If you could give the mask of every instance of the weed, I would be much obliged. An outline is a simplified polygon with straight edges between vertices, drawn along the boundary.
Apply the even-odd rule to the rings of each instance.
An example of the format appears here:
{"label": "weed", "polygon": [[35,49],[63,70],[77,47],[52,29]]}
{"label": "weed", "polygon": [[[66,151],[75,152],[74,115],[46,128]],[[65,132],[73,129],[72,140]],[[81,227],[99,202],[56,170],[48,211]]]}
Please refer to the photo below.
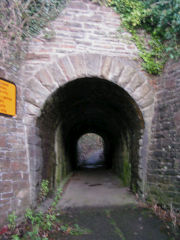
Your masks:
{"label": "weed", "polygon": [[114,227],[116,234],[121,238],[119,239],[125,240],[126,240],[126,239],[123,233],[119,227],[117,225],[115,221],[111,216],[110,214],[110,210],[105,210],[105,212],[107,216],[109,219],[110,224]]}
{"label": "weed", "polygon": [[91,232],[91,230],[82,228],[77,224],[74,224],[74,225],[70,232],[71,235],[75,235],[75,236],[79,235],[90,234]]}
{"label": "weed", "polygon": [[69,225],[67,224],[65,225],[61,225],[61,228],[60,226],[61,231],[65,233],[65,231],[66,233],[69,227]]}
{"label": "weed", "polygon": [[10,230],[14,230],[16,226],[16,222],[17,216],[16,217],[14,210],[12,213],[8,215],[8,223],[9,221],[8,227]]}
{"label": "weed", "polygon": [[109,209],[105,209],[105,213],[108,218],[112,217],[111,216],[110,213],[111,215],[111,210]]}
{"label": "weed", "polygon": [[41,202],[45,200],[49,192],[49,181],[47,180],[42,180],[40,190],[39,198],[39,202]]}
{"label": "weed", "polygon": [[19,236],[17,234],[12,236],[12,240],[20,240]]}
{"label": "weed", "polygon": [[[50,232],[50,231],[55,230],[55,226],[56,226],[63,232],[67,233],[71,235],[78,235],[87,234],[91,232],[90,230],[81,228],[78,224],[74,224],[72,227],[68,225],[62,225],[62,221],[60,223],[56,217],[56,206],[58,202],[60,199],[62,191],[61,187],[57,189],[57,190],[52,203],[48,210],[44,213],[30,209],[30,208],[26,209],[25,215],[24,215],[26,220],[23,225],[23,228],[21,224],[21,236],[17,234],[13,234],[19,232],[18,227],[19,226],[16,227],[16,218],[15,212],[14,212],[8,216],[9,223],[8,227],[12,231],[7,234],[11,234],[11,238],[14,240],[24,239],[33,240],[48,240],[48,236]],[[48,184],[48,180],[43,180],[41,186],[41,199],[47,196],[48,191],[49,193]]]}

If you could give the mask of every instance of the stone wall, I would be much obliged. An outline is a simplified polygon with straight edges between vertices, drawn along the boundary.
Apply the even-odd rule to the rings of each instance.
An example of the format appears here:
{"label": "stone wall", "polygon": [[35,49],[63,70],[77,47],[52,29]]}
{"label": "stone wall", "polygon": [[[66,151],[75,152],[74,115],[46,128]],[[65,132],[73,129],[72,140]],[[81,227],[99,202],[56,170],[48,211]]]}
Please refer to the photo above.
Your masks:
{"label": "stone wall", "polygon": [[148,165],[148,171],[147,180],[148,184],[154,189],[156,194],[163,196],[163,198],[174,206],[178,208],[180,207],[180,141],[180,74],[180,62],[169,61],[165,67],[164,72],[160,78],[157,93],[157,98],[152,128],[152,137],[150,149],[150,153]]}
{"label": "stone wall", "polygon": [[[141,68],[137,49],[134,43],[130,42],[128,33],[119,34],[118,29],[120,24],[118,15],[109,8],[99,6],[87,0],[72,0],[58,18],[47,26],[38,37],[32,39],[29,45],[29,50],[19,72],[0,69],[0,76],[15,82],[17,86],[17,116],[12,118],[0,116],[0,216],[0,226],[4,221],[6,217],[12,210],[23,211],[36,197],[42,174],[43,165],[52,159],[56,163],[54,159],[55,149],[54,143],[57,124],[58,98],[56,91],[66,83],[79,78],[90,77],[104,78],[120,87],[126,91],[133,106],[136,110],[139,120],[145,123],[145,127],[141,134],[139,156],[139,175],[143,182],[143,191],[148,170],[148,183],[156,183],[163,176],[174,181],[174,186],[178,186],[179,178],[177,174],[179,154],[178,149],[179,126],[178,97],[179,82],[178,77],[178,65],[169,65],[160,81],[157,90],[153,78],[145,73]],[[157,92],[156,111],[153,126],[153,137],[151,141],[151,122],[154,112],[155,91]],[[163,162],[167,161],[166,169],[162,171],[162,164],[157,166],[157,159]],[[40,128],[38,119],[46,119]],[[150,139],[152,144],[149,149]],[[177,193],[177,188],[172,190]],[[148,158],[150,161],[147,168]],[[161,174],[157,173],[160,168]],[[166,137],[161,136],[166,133]]]}
{"label": "stone wall", "polygon": [[[145,132],[149,137],[153,110],[154,95],[153,92],[152,79],[143,72],[140,66],[137,49],[134,43],[130,42],[128,33],[123,33],[120,37],[118,31],[120,23],[118,15],[109,8],[99,6],[89,1],[71,1],[70,2],[59,17],[46,28],[46,32],[53,33],[52,38],[47,40],[43,32],[36,38],[32,40],[29,46],[29,51],[21,69],[21,78],[25,80],[26,84],[24,88],[25,111],[24,122],[31,136],[29,137],[30,141],[29,158],[32,178],[33,182],[31,184],[33,191],[36,190],[40,180],[39,174],[42,170],[40,163],[41,153],[41,149],[38,145],[38,134],[34,129],[37,125],[36,123],[37,117],[41,115],[41,110],[46,101],[53,93],[57,89],[64,84],[75,79],[83,77],[100,77],[114,82],[126,89],[126,90],[139,105],[142,110],[144,117],[147,119]],[[43,155],[44,159],[50,159],[54,156],[53,149],[54,130],[50,130],[50,126],[54,127],[56,113],[53,112],[48,118],[46,113],[47,124],[44,128],[50,131],[41,131],[41,138],[43,138],[44,145],[43,149],[45,149]],[[146,159],[147,146],[144,147],[141,159]],[[145,178],[146,174],[142,167],[140,170],[141,178]],[[50,111],[45,109],[44,113]],[[47,109],[53,108],[50,105]],[[122,80],[121,84],[120,76]]]}
{"label": "stone wall", "polygon": [[[45,29],[46,33],[43,32],[37,37],[32,40],[29,45],[29,50],[19,72],[9,72],[9,69],[5,77],[2,69],[1,76],[13,81],[17,84],[17,116],[13,118],[0,117],[1,131],[0,147],[1,167],[0,179],[1,183],[0,200],[0,212],[2,216],[1,221],[3,222],[8,213],[15,209],[17,212],[27,207],[32,200],[36,199],[38,189],[42,176],[43,163],[48,166],[50,159],[55,162],[54,157],[55,122],[56,107],[53,112],[48,107],[44,108],[54,92],[61,86],[69,81],[83,77],[95,77],[104,78],[121,86],[138,102],[144,116],[147,120],[146,132],[150,132],[151,120],[150,120],[153,110],[153,90],[149,83],[151,83],[150,79],[141,69],[138,60],[138,52],[136,46],[128,40],[129,34],[124,32],[120,38],[117,31],[120,24],[118,15],[109,8],[99,6],[87,0],[71,1],[61,15]],[[44,114],[46,117],[46,123],[40,130],[37,124],[37,119]],[[53,37],[47,40],[47,32]]]}
{"label": "stone wall", "polygon": [[21,80],[16,72],[4,69],[0,71],[0,77],[6,78],[12,81],[16,84],[17,88],[17,116],[11,118],[11,117],[0,116],[0,217],[0,226],[4,222],[8,214],[13,211],[16,210],[17,213],[21,213],[26,206],[30,204],[29,179],[29,164],[27,160],[27,143],[26,137],[27,135],[25,127],[23,123],[24,107],[23,95],[22,93],[23,85]]}

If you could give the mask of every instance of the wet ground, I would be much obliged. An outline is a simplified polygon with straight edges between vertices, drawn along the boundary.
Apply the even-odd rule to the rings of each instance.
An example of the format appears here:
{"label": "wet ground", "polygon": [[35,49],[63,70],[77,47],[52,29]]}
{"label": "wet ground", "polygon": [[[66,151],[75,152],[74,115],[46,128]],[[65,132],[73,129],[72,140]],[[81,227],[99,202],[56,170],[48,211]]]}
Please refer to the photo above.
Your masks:
{"label": "wet ground", "polygon": [[53,236],[53,239],[70,240],[171,240],[176,239],[169,236],[167,230],[161,220],[154,216],[150,210],[140,208],[136,206],[131,205],[127,205],[122,207],[115,207],[91,208],[93,207],[85,208],[78,208],[68,209],[64,212],[60,218],[63,222],[64,226],[69,226],[73,228],[74,224],[78,224],[78,229],[72,233],[62,233],[62,230],[57,234]]}
{"label": "wet ground", "polygon": [[52,235],[52,239],[71,240],[179,240],[180,238],[174,238],[173,235],[168,233],[169,231],[163,222],[153,214],[151,210],[140,208],[134,196],[127,188],[123,186],[119,178],[111,172],[103,169],[85,169],[73,175],[66,187],[63,195],[58,206],[61,210],[59,220],[62,222],[63,226],[61,230],[58,234]]}

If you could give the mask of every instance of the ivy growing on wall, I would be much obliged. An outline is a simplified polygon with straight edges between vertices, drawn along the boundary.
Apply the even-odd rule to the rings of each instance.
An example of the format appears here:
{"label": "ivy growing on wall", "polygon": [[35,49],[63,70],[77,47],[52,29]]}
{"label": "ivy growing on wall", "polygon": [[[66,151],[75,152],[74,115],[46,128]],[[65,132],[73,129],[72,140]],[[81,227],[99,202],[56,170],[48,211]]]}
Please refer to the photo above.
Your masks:
{"label": "ivy growing on wall", "polygon": [[23,46],[22,42],[29,39],[39,33],[42,28],[46,26],[47,22],[55,18],[59,13],[62,9],[65,4],[66,0],[0,0],[0,43],[1,47],[0,52],[0,57],[10,65],[15,60],[20,59],[22,52],[22,46]]}
{"label": "ivy growing on wall", "polygon": [[[157,75],[162,71],[164,64],[169,57],[173,59],[178,59],[180,55],[180,0],[173,0],[169,1],[165,0],[91,0],[94,2],[102,4],[106,3],[106,4],[114,9],[121,17],[123,26],[131,32],[132,38],[135,42],[140,52],[140,56],[143,61],[142,67],[149,73]],[[46,26],[47,22],[55,18],[59,13],[67,0],[0,0],[0,43],[1,47],[0,52],[0,57],[9,64],[22,56],[22,42],[39,33],[42,28]],[[50,34],[45,34],[48,39]],[[146,35],[148,32],[148,38]]]}
{"label": "ivy growing on wall", "polygon": [[173,0],[169,1],[165,0],[92,0],[95,2],[100,4],[105,3],[109,6],[113,8],[116,12],[120,14],[123,26],[132,34],[132,39],[136,44],[139,50],[141,59],[143,60],[142,66],[148,73],[156,75],[160,74],[163,68],[164,64],[169,57],[173,59],[178,59],[180,56],[180,0]]}

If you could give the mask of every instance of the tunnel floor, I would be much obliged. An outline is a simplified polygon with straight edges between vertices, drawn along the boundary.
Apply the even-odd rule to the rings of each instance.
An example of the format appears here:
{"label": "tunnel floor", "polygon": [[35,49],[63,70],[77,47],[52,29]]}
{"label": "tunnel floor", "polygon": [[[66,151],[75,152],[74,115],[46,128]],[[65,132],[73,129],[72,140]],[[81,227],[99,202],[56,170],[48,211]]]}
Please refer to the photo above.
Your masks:
{"label": "tunnel floor", "polygon": [[[84,169],[77,172],[73,175],[65,188],[64,193],[57,208],[60,212],[58,219],[63,225],[64,231],[59,231],[58,233],[52,234],[52,239],[71,240],[167,240],[171,239],[164,224],[163,222],[154,215],[151,210],[140,208],[138,205],[134,195],[129,192],[128,188],[124,187],[118,177],[110,171],[102,169]],[[74,229],[75,230],[70,232],[70,229]],[[177,238],[171,238],[174,240]]]}
{"label": "tunnel floor", "polygon": [[84,169],[77,172],[72,176],[69,182],[66,187],[63,195],[61,201],[60,199],[59,207],[64,208],[81,207],[92,206],[90,207],[103,206],[121,206],[127,204],[137,204],[134,195],[130,192],[128,188],[123,186],[123,185],[118,177],[110,171],[102,168],[98,168],[96,169]]}

